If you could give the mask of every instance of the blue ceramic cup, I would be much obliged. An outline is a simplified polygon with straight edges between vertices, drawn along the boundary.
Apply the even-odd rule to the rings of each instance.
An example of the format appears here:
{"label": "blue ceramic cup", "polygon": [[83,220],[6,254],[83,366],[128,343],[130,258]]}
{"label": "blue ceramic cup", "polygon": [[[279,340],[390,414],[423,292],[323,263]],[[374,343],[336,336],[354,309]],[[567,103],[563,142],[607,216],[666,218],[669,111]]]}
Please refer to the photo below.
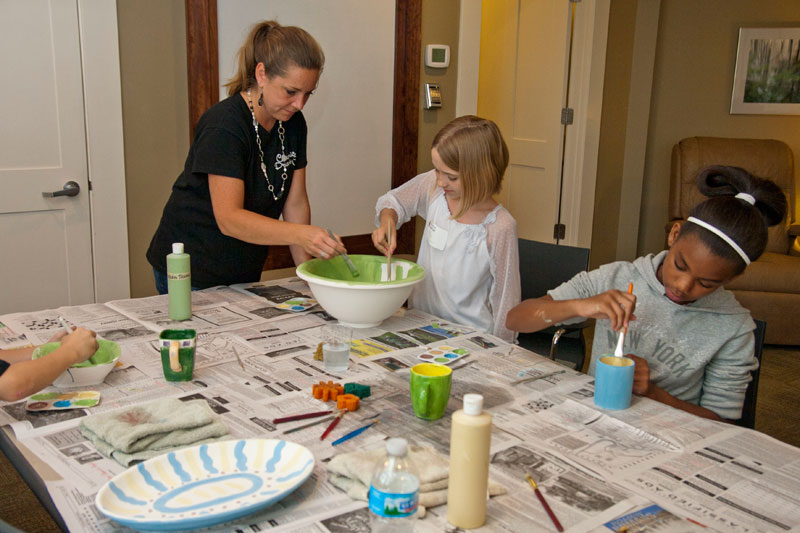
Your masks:
{"label": "blue ceramic cup", "polygon": [[627,409],[630,405],[635,364],[632,359],[624,357],[616,357],[612,355],[606,355],[600,357],[596,364],[595,373],[595,383],[594,404],[605,409],[616,410]]}

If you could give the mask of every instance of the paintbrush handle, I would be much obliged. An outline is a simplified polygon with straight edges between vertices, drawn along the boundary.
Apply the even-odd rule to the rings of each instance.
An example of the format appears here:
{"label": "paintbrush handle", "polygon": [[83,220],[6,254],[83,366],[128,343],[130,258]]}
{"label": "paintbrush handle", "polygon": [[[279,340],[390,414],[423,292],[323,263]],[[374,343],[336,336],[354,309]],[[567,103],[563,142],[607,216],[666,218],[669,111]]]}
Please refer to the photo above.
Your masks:
{"label": "paintbrush handle", "polygon": [[341,415],[336,417],[326,429],[323,433],[320,438],[320,440],[324,440],[330,433],[338,424],[341,419]]}
{"label": "paintbrush handle", "polygon": [[327,418],[322,418],[313,422],[309,423],[289,429],[284,431],[283,434],[287,434],[302,430],[319,424],[331,421],[334,417],[325,417]]}
{"label": "paintbrush handle", "polygon": [[59,316],[57,319],[62,327],[66,332],[68,335],[72,333],[73,332],[71,328],[69,327],[64,318]]}
{"label": "paintbrush handle", "polygon": [[334,412],[329,410],[329,411],[314,412],[289,416],[275,419],[273,421],[274,424],[280,424],[278,423],[288,422],[323,416],[328,414],[332,414]]}
{"label": "paintbrush handle", "polygon": [[562,526],[547,502],[544,497],[540,490],[537,487],[534,491],[540,502],[556,528],[560,532],[564,532],[563,526]]}
{"label": "paintbrush handle", "polygon": [[550,377],[561,374],[567,372],[564,370],[555,371],[550,373],[524,378],[511,382],[511,385],[515,385],[527,382],[533,381]]}
{"label": "paintbrush handle", "polygon": [[332,445],[335,446],[344,442],[362,433],[368,429],[372,426],[377,423],[377,421],[373,421],[369,423],[355,430],[354,430],[338,439],[332,442]]}

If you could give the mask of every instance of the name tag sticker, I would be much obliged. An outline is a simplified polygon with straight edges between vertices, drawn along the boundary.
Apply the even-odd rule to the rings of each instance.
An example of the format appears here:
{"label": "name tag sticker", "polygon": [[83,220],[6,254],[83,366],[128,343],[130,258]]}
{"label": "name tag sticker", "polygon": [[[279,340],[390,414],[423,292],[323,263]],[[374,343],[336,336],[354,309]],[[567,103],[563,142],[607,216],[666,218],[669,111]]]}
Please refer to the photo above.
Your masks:
{"label": "name tag sticker", "polygon": [[446,246],[447,241],[448,231],[438,226],[431,221],[429,224],[430,231],[429,240],[430,246],[438,250],[444,250]]}

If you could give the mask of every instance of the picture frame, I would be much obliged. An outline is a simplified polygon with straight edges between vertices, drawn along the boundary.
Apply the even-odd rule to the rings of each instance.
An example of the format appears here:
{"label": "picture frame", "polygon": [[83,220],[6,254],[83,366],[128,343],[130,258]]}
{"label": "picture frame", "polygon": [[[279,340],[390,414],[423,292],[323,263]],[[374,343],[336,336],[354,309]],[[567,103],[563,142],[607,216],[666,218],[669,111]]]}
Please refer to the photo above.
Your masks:
{"label": "picture frame", "polygon": [[800,28],[740,28],[730,111],[731,114],[766,114],[795,115],[800,114]]}

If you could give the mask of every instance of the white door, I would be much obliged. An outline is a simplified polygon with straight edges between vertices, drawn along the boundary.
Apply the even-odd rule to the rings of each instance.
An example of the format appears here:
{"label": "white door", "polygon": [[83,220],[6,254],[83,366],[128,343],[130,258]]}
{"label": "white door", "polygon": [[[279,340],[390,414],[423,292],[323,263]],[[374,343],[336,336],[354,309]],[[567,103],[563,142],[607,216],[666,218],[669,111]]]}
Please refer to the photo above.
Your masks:
{"label": "white door", "polygon": [[[87,159],[77,1],[65,0],[51,1],[3,0],[0,6],[0,155],[0,313],[40,309],[93,302],[94,296]],[[80,187],[78,195],[46,197],[41,194],[62,191],[70,180]]]}
{"label": "white door", "polygon": [[545,242],[554,242],[553,231],[558,216],[561,149],[561,130],[560,115],[566,84],[567,37],[570,3],[564,0],[529,0],[515,1],[503,0],[499,2],[484,2],[478,108],[479,114],[495,120],[501,128],[509,148],[510,162],[504,184],[503,203],[517,220],[520,237]]}
{"label": "white door", "polygon": [[[590,241],[595,174],[599,109],[602,103],[602,82],[608,2],[601,0],[577,3],[566,0],[485,0],[482,5],[479,82],[478,87],[478,114],[497,121],[510,150],[510,163],[499,199],[517,220],[520,237],[545,242],[558,242],[554,235],[555,225],[561,222],[565,227],[561,243],[587,247]],[[574,109],[574,124],[566,129],[561,120],[561,109],[567,106]]]}

